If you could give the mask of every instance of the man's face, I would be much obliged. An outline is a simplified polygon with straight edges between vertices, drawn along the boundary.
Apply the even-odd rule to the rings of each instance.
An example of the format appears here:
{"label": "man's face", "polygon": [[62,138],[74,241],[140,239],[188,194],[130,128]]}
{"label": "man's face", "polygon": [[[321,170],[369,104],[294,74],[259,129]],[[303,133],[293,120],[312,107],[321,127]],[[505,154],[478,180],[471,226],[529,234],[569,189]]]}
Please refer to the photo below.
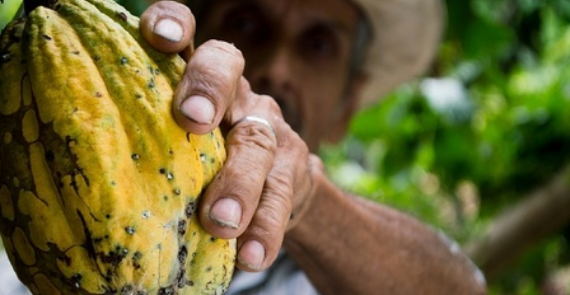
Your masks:
{"label": "man's face", "polygon": [[235,44],[242,52],[246,61],[245,75],[255,92],[273,96],[281,107],[286,120],[304,139],[311,150],[315,151],[321,141],[334,139],[344,132],[348,120],[356,103],[353,88],[349,82],[349,61],[351,57],[352,43],[359,16],[356,8],[344,0],[217,0],[197,28],[197,39],[198,43],[208,39],[221,39]]}

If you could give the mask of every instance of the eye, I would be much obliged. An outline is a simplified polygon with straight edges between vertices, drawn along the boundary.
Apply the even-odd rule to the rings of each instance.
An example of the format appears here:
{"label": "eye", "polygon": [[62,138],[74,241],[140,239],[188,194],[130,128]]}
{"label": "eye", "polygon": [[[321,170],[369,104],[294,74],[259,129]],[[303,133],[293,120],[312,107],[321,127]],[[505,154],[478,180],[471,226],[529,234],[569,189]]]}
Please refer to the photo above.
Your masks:
{"label": "eye", "polygon": [[334,33],[329,28],[318,26],[320,27],[313,28],[306,32],[303,37],[301,43],[302,43],[301,48],[306,55],[310,58],[333,58],[338,55],[339,47],[339,43],[338,39]]}
{"label": "eye", "polygon": [[261,18],[254,8],[246,6],[240,6],[228,11],[225,17],[224,26],[225,34],[227,34],[231,41],[236,42],[244,38],[249,39],[256,38],[263,34],[263,29],[262,20]]}

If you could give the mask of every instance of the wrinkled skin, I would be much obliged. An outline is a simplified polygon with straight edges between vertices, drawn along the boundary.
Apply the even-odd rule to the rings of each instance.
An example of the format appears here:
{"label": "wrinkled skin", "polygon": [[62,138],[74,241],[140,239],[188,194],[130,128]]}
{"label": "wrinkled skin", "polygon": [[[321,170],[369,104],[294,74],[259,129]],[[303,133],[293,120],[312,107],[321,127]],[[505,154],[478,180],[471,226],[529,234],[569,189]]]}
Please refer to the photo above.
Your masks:
{"label": "wrinkled skin", "polygon": [[[350,44],[358,16],[355,8],[344,0],[259,0],[239,1],[219,0],[202,27],[197,28],[191,11],[179,3],[165,1],[154,4],[141,16],[142,33],[152,45],[165,52],[180,52],[188,61],[186,75],[177,88],[173,112],[180,126],[191,132],[206,133],[218,125],[226,132],[228,160],[203,197],[200,210],[202,224],[212,235],[224,238],[238,238],[238,268],[247,271],[259,271],[270,267],[282,245],[304,270],[321,294],[486,294],[485,286],[477,277],[468,260],[462,255],[453,251],[439,235],[413,218],[392,209],[346,194],[327,179],[321,162],[315,154],[322,142],[335,142],[342,137],[358,103],[359,91],[366,81],[366,74],[349,75]],[[250,115],[261,117],[270,122],[275,132],[263,124],[242,119]],[[192,51],[194,37],[199,45]],[[205,41],[212,38],[225,41]]]}

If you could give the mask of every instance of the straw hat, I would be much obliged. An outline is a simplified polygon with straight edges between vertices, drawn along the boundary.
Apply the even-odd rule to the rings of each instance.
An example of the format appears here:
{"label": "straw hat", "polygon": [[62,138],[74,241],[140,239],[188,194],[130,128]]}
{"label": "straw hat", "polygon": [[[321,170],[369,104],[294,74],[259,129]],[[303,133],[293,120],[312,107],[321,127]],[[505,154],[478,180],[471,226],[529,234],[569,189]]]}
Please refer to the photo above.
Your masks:
{"label": "straw hat", "polygon": [[365,106],[381,98],[400,84],[409,80],[423,73],[430,64],[435,53],[442,34],[444,19],[444,8],[441,0],[351,0],[359,6],[368,17],[371,23],[374,35],[371,48],[365,63],[365,69],[371,76],[367,86],[364,90],[360,105]]}

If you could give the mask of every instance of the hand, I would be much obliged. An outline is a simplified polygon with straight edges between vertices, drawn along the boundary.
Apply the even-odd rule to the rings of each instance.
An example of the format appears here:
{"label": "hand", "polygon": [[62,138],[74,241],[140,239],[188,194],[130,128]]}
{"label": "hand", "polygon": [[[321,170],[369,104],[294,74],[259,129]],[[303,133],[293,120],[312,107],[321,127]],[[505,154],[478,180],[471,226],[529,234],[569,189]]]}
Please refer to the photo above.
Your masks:
{"label": "hand", "polygon": [[156,48],[164,52],[182,52],[182,57],[189,57],[186,71],[176,90],[173,106],[173,113],[179,125],[191,133],[204,134],[219,126],[226,138],[227,161],[202,196],[200,211],[200,220],[203,227],[217,238],[238,238],[238,267],[244,270],[256,271],[265,269],[274,261],[281,247],[285,231],[293,226],[299,220],[304,208],[308,207],[313,192],[312,175],[316,170],[322,173],[322,165],[317,157],[309,154],[307,146],[283,119],[278,105],[271,97],[253,93],[248,82],[243,76],[245,62],[240,51],[231,44],[219,41],[208,41],[191,53],[195,24],[193,16],[187,7],[176,2],[162,1],[150,6],[141,17],[141,30],[146,39]]}

